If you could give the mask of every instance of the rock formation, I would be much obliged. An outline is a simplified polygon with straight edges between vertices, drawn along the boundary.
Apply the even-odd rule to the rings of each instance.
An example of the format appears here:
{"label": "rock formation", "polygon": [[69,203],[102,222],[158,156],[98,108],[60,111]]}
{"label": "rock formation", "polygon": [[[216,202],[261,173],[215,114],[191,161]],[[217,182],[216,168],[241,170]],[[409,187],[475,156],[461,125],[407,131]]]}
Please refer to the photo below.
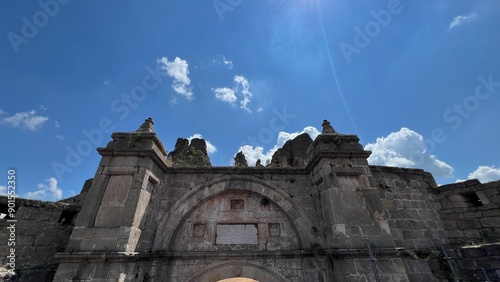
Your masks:
{"label": "rock formation", "polygon": [[235,163],[235,166],[240,167],[248,167],[248,165],[245,156],[242,151],[241,151],[237,153],[234,159]]}
{"label": "rock formation", "polygon": [[210,158],[208,156],[206,143],[204,139],[195,138],[191,140],[190,144],[189,140],[184,138],[178,138],[174,150],[168,154],[168,159],[172,161],[174,167],[204,167],[211,166]]}
{"label": "rock formation", "polygon": [[293,139],[286,142],[283,147],[277,150],[272,157],[271,163],[268,165],[271,167],[304,167],[306,163],[306,151],[313,141],[307,133],[302,133],[304,134],[299,135]]}

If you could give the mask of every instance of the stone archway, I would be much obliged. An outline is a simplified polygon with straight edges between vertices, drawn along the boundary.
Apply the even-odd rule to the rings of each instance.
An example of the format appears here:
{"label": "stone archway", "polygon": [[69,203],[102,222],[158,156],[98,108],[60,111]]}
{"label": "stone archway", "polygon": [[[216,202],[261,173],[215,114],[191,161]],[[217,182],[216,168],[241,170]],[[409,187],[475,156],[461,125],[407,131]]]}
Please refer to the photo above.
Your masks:
{"label": "stone archway", "polygon": [[222,282],[226,279],[235,278],[248,278],[260,282],[287,282],[291,281],[274,269],[264,267],[256,264],[243,262],[224,262],[220,263],[214,264],[191,275],[191,276],[184,280],[186,282]]}
{"label": "stone archway", "polygon": [[217,179],[213,180],[206,184],[197,186],[178,200],[172,209],[173,212],[159,224],[153,245],[153,251],[162,251],[171,250],[171,245],[182,224],[188,215],[206,200],[232,190],[237,191],[248,191],[258,194],[272,202],[281,209],[292,224],[298,235],[300,249],[309,248],[314,240],[311,233],[312,229],[310,221],[297,204],[293,200],[286,191],[257,178],[249,176],[237,176],[235,177],[225,176]]}
{"label": "stone archway", "polygon": [[294,225],[282,210],[273,202],[252,191],[242,190],[228,190],[203,200],[187,214],[173,235],[169,250],[182,253],[191,251],[204,252],[237,251],[267,251],[296,250],[301,249],[299,235]]}

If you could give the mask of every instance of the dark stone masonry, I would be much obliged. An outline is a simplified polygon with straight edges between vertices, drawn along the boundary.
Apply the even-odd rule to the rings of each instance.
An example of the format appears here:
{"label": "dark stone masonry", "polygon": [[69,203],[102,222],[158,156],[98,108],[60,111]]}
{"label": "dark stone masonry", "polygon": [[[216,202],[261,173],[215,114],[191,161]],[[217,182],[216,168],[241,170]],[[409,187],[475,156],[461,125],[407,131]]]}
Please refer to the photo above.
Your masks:
{"label": "dark stone masonry", "polygon": [[[153,129],[153,121],[149,118],[137,131],[114,133],[106,147],[96,149],[102,158],[94,177],[86,181],[80,195],[55,203],[21,199],[16,199],[16,275],[8,274],[9,232],[0,231],[0,278],[9,281],[218,281],[228,278],[249,278],[259,281],[322,281],[500,281],[500,181],[485,183],[473,180],[438,187],[432,175],[422,170],[368,165],[367,159],[371,153],[362,147],[357,136],[337,133],[327,120],[323,121],[323,133],[313,140],[306,134],[289,141],[277,151],[268,165],[248,166],[243,153],[238,153],[233,167],[212,167],[204,140],[178,138],[174,151],[168,153]],[[0,214],[6,214],[8,199],[3,195],[0,199]],[[9,217],[0,218],[0,229],[7,230]]]}

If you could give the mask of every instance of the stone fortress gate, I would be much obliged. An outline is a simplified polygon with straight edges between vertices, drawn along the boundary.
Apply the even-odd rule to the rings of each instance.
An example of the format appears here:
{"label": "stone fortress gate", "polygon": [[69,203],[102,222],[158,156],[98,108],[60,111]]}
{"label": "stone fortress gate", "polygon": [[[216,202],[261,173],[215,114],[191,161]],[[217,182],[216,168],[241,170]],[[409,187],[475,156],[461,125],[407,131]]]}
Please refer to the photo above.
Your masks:
{"label": "stone fortress gate", "polygon": [[[231,278],[247,278],[262,282],[335,281],[445,281],[459,277],[465,281],[494,280],[500,277],[499,248],[494,244],[500,237],[500,182],[485,184],[475,181],[438,187],[431,174],[419,169],[405,169],[369,165],[367,160],[371,152],[364,150],[357,136],[337,133],[327,120],[323,121],[323,132],[314,141],[305,133],[289,141],[275,153],[270,164],[248,167],[243,154],[237,154],[233,167],[212,167],[207,154],[205,141],[201,139],[188,140],[179,138],[174,151],[168,153],[153,129],[153,121],[148,118],[137,131],[114,133],[106,148],[97,148],[102,158],[93,179],[86,182],[81,194],[54,205],[52,214],[60,215],[59,220],[46,223],[64,233],[50,248],[46,239],[45,252],[51,256],[37,262],[26,259],[23,263],[26,269],[18,274],[27,280],[48,277],[54,281],[152,281],[213,282]],[[26,200],[17,212],[33,210],[33,201]],[[490,243],[472,248],[462,248],[473,243]],[[46,236],[46,231],[39,231],[38,238]]]}

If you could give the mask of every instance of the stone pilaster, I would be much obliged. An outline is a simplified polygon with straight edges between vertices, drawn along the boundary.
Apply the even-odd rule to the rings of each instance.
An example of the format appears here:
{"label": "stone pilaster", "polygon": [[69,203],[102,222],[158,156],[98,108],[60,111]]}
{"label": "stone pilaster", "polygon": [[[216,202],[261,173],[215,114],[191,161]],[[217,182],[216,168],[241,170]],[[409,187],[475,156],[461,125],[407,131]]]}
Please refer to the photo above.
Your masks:
{"label": "stone pilaster", "polygon": [[366,248],[365,235],[369,237],[373,244],[379,247],[395,247],[387,222],[384,217],[381,203],[367,160],[371,153],[364,150],[356,135],[344,135],[328,129],[316,138],[307,151],[308,163],[306,169],[310,171],[312,183],[317,187],[320,198],[321,207],[325,225],[325,231],[328,247],[343,248]]}
{"label": "stone pilaster", "polygon": [[[113,133],[111,142],[104,148],[97,149],[102,158],[99,166],[81,211],[78,217],[65,253],[58,254],[62,261],[55,278],[56,281],[61,281],[79,279],[88,279],[88,274],[93,279],[106,279],[108,273],[100,273],[90,274],[95,265],[86,263],[87,258],[84,253],[103,253],[107,254],[144,252],[149,250],[152,232],[146,228],[148,213],[154,204],[151,195],[157,193],[163,179],[168,166],[166,159],[167,153],[165,148],[152,128],[152,120],[148,119],[136,132]],[[64,263],[65,254],[71,254],[71,263]],[[85,273],[85,277],[77,277],[80,273]],[[81,269],[75,273],[69,269]]]}

